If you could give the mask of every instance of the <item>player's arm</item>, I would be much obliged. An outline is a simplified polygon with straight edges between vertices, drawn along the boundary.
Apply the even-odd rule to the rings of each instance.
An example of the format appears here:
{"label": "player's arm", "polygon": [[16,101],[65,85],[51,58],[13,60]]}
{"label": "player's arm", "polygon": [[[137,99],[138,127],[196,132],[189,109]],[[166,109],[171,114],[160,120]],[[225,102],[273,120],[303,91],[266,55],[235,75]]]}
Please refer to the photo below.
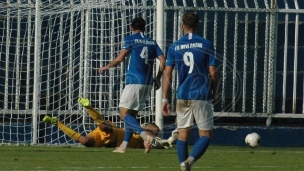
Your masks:
{"label": "player's arm", "polygon": [[125,49],[122,49],[116,58],[111,62],[105,66],[100,68],[99,69],[98,71],[100,74],[104,73],[102,72],[105,71],[112,67],[116,66],[122,62],[123,60],[124,62],[124,60],[129,53],[129,51]]}
{"label": "player's arm", "polygon": [[213,93],[213,102],[216,102],[217,98],[216,100],[217,94],[218,80],[217,75],[216,66],[209,66],[209,69],[211,81],[211,85]]}
{"label": "player's arm", "polygon": [[216,66],[216,59],[213,45],[211,42],[210,51],[208,55],[209,57],[209,72],[211,80],[211,86],[212,90],[213,102],[214,104],[217,100],[217,92],[218,82]]}
{"label": "player's arm", "polygon": [[165,59],[164,55],[160,55],[158,58],[159,62],[159,67],[158,72],[155,79],[154,78],[155,86],[155,90],[159,89],[161,86],[161,81],[160,81],[164,71],[165,65],[164,67],[165,63]]}
{"label": "player's arm", "polygon": [[162,107],[162,111],[165,116],[168,116],[169,115],[171,111],[170,106],[168,102],[168,93],[172,76],[173,67],[169,66],[166,66],[165,68],[163,80],[162,95],[163,100]]}

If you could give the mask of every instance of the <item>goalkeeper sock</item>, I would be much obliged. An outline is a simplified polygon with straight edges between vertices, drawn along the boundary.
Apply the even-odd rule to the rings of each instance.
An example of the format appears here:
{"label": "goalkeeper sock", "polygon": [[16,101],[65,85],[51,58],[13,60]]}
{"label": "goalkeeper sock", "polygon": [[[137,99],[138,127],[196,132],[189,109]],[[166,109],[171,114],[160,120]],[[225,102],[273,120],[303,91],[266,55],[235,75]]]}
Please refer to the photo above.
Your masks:
{"label": "goalkeeper sock", "polygon": [[58,122],[57,125],[63,132],[75,141],[78,141],[79,137],[80,139],[81,134],[77,132],[66,126],[60,122]]}
{"label": "goalkeeper sock", "polygon": [[178,158],[180,163],[185,162],[183,161],[187,160],[188,156],[188,148],[187,144],[188,145],[186,141],[183,141],[178,139],[176,143],[176,146]]}
{"label": "goalkeeper sock", "polygon": [[86,108],[88,112],[91,117],[97,124],[98,125],[102,123],[103,121],[103,119],[101,115],[97,110],[90,106],[86,106],[85,108]]}
{"label": "goalkeeper sock", "polygon": [[210,138],[206,136],[203,136],[199,138],[195,143],[192,149],[192,151],[190,155],[190,156],[194,158],[195,161],[201,157],[205,152],[209,145],[210,139]]}
{"label": "goalkeeper sock", "polygon": [[136,118],[129,114],[127,114],[124,118],[124,122],[128,125],[128,129],[132,130],[135,133],[140,134],[144,131],[143,128],[142,129],[139,123],[136,119]]}

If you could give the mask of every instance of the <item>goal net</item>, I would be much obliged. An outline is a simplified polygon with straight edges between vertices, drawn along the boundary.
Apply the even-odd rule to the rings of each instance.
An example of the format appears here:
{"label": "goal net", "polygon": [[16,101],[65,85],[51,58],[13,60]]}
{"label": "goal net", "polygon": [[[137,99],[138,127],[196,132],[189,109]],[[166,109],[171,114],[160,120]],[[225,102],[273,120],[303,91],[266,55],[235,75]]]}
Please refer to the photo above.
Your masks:
{"label": "goal net", "polygon": [[[0,53],[1,91],[0,107],[1,111],[0,134],[0,143],[42,143],[57,144],[74,143],[70,138],[66,136],[56,127],[42,122],[44,116],[58,117],[61,122],[82,134],[86,134],[97,126],[77,100],[80,96],[90,99],[91,105],[101,113],[103,118],[112,121],[119,127],[125,127],[120,119],[118,104],[125,82],[125,76],[126,62],[101,75],[98,74],[98,68],[105,65],[113,60],[121,49],[123,38],[131,34],[130,23],[134,17],[143,17],[147,24],[145,34],[151,38],[155,38],[155,1],[129,0],[92,0],[88,1],[78,0],[40,0],[39,4],[40,8],[35,8],[35,2],[28,1],[11,1],[1,4],[0,13]],[[150,97],[146,102],[144,110],[139,113],[138,118],[141,123],[154,121],[155,96],[153,90]]]}

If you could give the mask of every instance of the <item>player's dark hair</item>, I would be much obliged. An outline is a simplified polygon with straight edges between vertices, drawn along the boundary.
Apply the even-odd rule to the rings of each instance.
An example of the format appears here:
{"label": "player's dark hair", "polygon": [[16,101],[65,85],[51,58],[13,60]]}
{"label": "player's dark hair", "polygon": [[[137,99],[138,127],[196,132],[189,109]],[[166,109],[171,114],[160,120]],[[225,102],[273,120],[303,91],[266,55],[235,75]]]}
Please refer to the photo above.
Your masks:
{"label": "player's dark hair", "polygon": [[198,29],[199,23],[199,18],[197,14],[192,13],[188,13],[184,15],[182,21],[183,21],[183,25],[189,29],[193,29],[191,30],[196,31]]}
{"label": "player's dark hair", "polygon": [[146,23],[144,19],[140,17],[136,17],[138,18],[134,18],[132,21],[131,26],[132,26],[134,30],[138,30],[145,31],[145,27]]}

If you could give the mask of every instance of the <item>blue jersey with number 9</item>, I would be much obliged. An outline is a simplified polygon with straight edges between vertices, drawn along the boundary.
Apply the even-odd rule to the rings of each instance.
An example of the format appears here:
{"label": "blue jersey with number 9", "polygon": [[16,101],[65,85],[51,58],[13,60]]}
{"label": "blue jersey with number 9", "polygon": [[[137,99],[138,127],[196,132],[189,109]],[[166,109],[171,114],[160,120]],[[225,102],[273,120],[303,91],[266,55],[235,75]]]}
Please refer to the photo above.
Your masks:
{"label": "blue jersey with number 9", "polygon": [[177,99],[188,100],[207,100],[212,99],[212,89],[210,84],[209,71],[209,66],[213,66],[216,65],[216,61],[213,47],[212,42],[204,38],[192,33],[190,33],[185,35],[171,45],[168,51],[166,63],[166,66],[176,67],[177,69],[179,85],[177,95]]}
{"label": "blue jersey with number 9", "polygon": [[128,36],[124,39],[124,44],[122,48],[130,51],[129,63],[128,64],[126,78],[126,84],[139,84],[152,85],[153,83],[153,67],[155,59],[161,55],[163,55],[162,51],[158,45],[155,40],[153,40],[146,36],[141,32]]}

